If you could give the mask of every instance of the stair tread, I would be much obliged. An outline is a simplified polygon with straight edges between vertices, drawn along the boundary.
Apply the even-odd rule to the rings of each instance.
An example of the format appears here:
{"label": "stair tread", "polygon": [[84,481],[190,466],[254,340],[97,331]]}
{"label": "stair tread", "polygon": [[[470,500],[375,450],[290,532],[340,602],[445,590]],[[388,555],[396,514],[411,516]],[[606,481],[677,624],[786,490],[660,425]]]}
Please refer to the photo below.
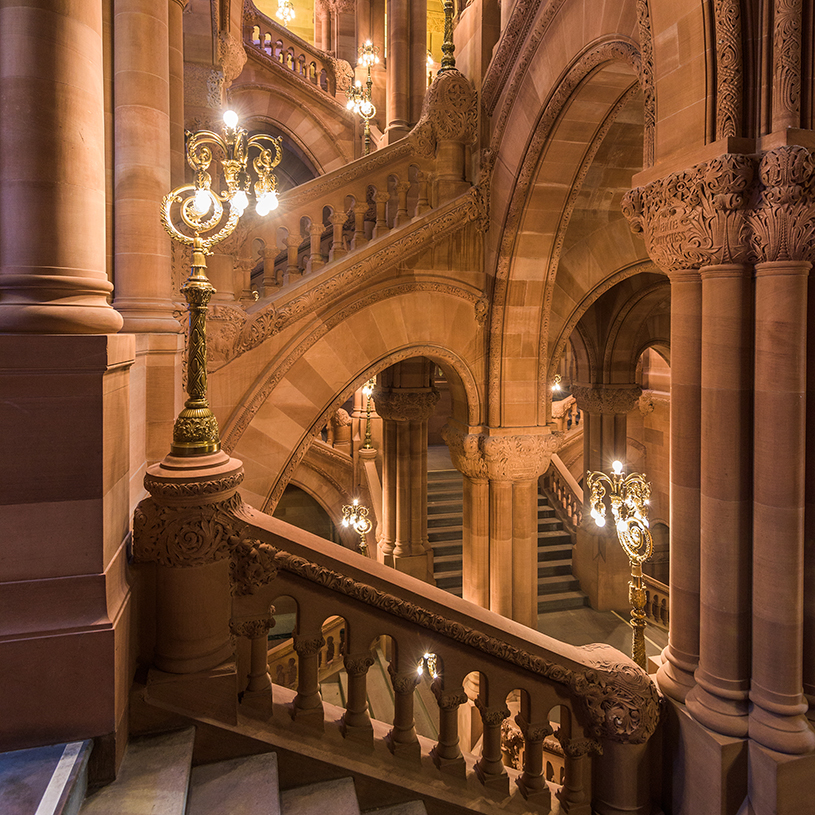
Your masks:
{"label": "stair tread", "polygon": [[192,770],[187,815],[220,815],[227,812],[231,815],[280,815],[277,757],[275,753],[265,753],[196,767]]}
{"label": "stair tread", "polygon": [[135,737],[129,742],[116,780],[87,797],[80,811],[81,815],[152,815],[157,812],[163,815],[185,815],[188,785],[195,732],[194,727],[183,730],[156,736]]}
{"label": "stair tread", "polygon": [[422,801],[411,801],[364,811],[363,815],[427,815],[427,811]]}
{"label": "stair tread", "polygon": [[283,815],[314,815],[321,812],[326,812],[332,815],[361,815],[352,778],[342,778],[312,784],[307,786],[295,788],[281,792],[281,808]]}

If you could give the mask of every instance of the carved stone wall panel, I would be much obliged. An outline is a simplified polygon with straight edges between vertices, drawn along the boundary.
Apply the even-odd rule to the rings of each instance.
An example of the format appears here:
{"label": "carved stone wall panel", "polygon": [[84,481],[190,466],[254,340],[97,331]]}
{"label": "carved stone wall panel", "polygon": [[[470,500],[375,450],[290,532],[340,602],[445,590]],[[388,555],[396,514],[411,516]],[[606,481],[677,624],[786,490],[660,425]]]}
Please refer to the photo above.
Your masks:
{"label": "carved stone wall panel", "polygon": [[738,0],[715,0],[714,7],[716,45],[716,139],[742,136],[743,70],[741,31],[741,8]]}
{"label": "carved stone wall panel", "polygon": [[377,412],[382,419],[400,422],[407,421],[424,421],[430,418],[434,413],[440,397],[439,391],[433,387],[431,390],[383,389],[377,388],[373,393],[373,398],[376,405]]}
{"label": "carved stone wall panel", "polygon": [[627,414],[637,405],[642,393],[641,387],[637,385],[619,388],[611,386],[590,386],[572,385],[572,392],[578,407],[582,411],[592,414]]}

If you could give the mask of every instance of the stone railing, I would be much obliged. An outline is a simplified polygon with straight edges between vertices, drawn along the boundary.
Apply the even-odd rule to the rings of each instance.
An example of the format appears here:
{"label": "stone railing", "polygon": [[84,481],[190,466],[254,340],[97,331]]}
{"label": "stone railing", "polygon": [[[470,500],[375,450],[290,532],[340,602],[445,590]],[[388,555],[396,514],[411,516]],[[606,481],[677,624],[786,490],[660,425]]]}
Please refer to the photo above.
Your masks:
{"label": "stone railing", "polygon": [[644,574],[643,579],[646,589],[646,603],[645,610],[648,621],[666,629],[669,627],[669,613],[670,609],[669,594],[669,586],[654,578]]}
{"label": "stone railing", "polygon": [[244,43],[255,53],[280,66],[333,98],[340,92],[344,103],[344,91],[350,80],[352,74],[350,65],[345,61],[337,60],[298,37],[284,27],[262,13],[251,4],[248,4],[244,16]]}
{"label": "stone railing", "polygon": [[[552,803],[545,777],[544,740],[552,734],[551,718],[560,722],[555,735],[564,753],[564,777],[558,792],[562,812],[646,811],[649,779],[633,779],[648,768],[647,743],[660,721],[658,691],[643,670],[607,644],[572,647],[250,508],[234,492],[241,476],[217,472],[215,479],[197,484],[147,480],[154,497],[140,503],[135,519],[134,554],[137,562],[155,562],[157,601],[155,678],[146,691],[145,700],[231,727],[250,716],[255,739],[266,729],[291,735],[300,727],[314,746],[316,737],[333,757],[346,753],[357,758],[381,740],[388,750],[375,750],[379,761],[395,761],[400,779],[408,775],[432,796],[442,773],[449,777],[443,787],[461,785],[459,794],[484,799],[475,809],[520,796],[547,813]],[[267,633],[273,624],[272,607],[278,597],[289,597],[298,610],[292,648],[296,657],[296,691],[270,684],[267,667]],[[343,663],[347,678],[347,700],[343,711],[325,709],[319,687],[324,621],[341,617],[345,629]],[[385,634],[390,638],[389,669],[395,703],[392,723],[370,721],[367,703],[367,671],[374,661],[371,646]],[[458,745],[458,708],[468,700],[464,688],[474,671],[478,675],[476,706],[483,730],[481,756],[464,755]],[[417,737],[413,720],[414,691],[422,671],[433,671],[432,689],[438,703],[437,743]],[[510,695],[520,695],[520,713],[515,717],[523,737],[524,769],[510,772],[502,761],[501,732]],[[235,668],[234,651],[249,655],[248,668]],[[285,722],[274,712],[283,701],[289,708]],[[473,786],[475,778],[484,787],[480,797]],[[616,777],[626,777],[632,783],[616,784]]]}
{"label": "stone railing", "polygon": [[575,398],[570,395],[559,401],[552,403],[552,417],[558,430],[566,435],[573,433],[579,429],[582,429],[582,413],[578,407]]}
{"label": "stone railing", "polygon": [[582,522],[583,508],[583,490],[568,470],[558,455],[554,454],[548,469],[542,477],[543,486],[544,490],[560,511],[561,517],[570,527],[572,531],[576,530]]}

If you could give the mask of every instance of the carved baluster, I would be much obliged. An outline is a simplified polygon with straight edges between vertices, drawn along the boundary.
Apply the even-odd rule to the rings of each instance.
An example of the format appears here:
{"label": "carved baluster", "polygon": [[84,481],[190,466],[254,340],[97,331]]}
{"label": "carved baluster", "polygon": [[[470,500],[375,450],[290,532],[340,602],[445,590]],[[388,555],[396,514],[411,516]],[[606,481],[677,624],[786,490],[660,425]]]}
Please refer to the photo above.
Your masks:
{"label": "carved baluster", "polygon": [[548,810],[551,806],[551,795],[543,775],[543,745],[545,737],[552,734],[553,730],[549,722],[537,724],[530,724],[520,714],[515,717],[515,721],[521,729],[524,739],[524,753],[523,772],[516,782],[524,797],[532,800],[544,809]]}
{"label": "carved baluster", "polygon": [[448,691],[444,691],[441,677],[437,677],[432,683],[431,688],[437,700],[439,708],[439,739],[431,752],[431,757],[435,765],[440,771],[463,778],[466,774],[466,764],[459,748],[458,725],[458,707],[467,702],[467,695],[462,687]]}
{"label": "carved baluster", "polygon": [[415,215],[419,216],[431,209],[428,199],[428,188],[429,176],[426,172],[419,171],[417,175],[418,187],[418,196],[416,206]]}
{"label": "carved baluster", "polygon": [[397,183],[396,188],[398,195],[398,206],[393,227],[397,227],[409,221],[410,219],[407,208],[407,197],[411,184],[407,181]]}
{"label": "carved baluster", "polygon": [[480,698],[476,698],[475,704],[481,716],[483,727],[482,756],[475,766],[475,770],[481,783],[488,788],[497,790],[504,794],[509,794],[509,780],[502,761],[501,742],[501,724],[511,713],[506,706],[491,708],[484,705]]}
{"label": "carved baluster", "polygon": [[346,739],[372,744],[373,738],[373,732],[368,711],[367,698],[367,671],[374,662],[374,656],[369,652],[357,655],[345,655],[344,664],[348,679],[348,699],[345,712],[342,718],[341,727],[342,734]]}
{"label": "carved baluster", "polygon": [[264,247],[263,254],[263,286],[264,296],[270,296],[281,284],[276,275],[275,268],[275,263],[278,252],[276,245],[274,245]]}
{"label": "carved baluster", "polygon": [[376,204],[376,221],[373,232],[373,238],[379,237],[387,233],[389,229],[387,222],[387,203],[391,197],[388,192],[377,192],[374,196],[374,200]]}
{"label": "carved baluster", "polygon": [[421,753],[420,746],[414,728],[413,703],[413,695],[415,687],[419,680],[419,675],[415,668],[402,672],[397,671],[392,662],[388,668],[394,692],[394,714],[393,727],[387,738],[387,746],[395,756],[419,762]]}
{"label": "carved baluster", "polygon": [[290,234],[286,240],[286,244],[288,253],[286,274],[287,272],[288,282],[294,282],[302,277],[302,272],[298,264],[298,253],[301,239],[299,234]]}
{"label": "carved baluster", "polygon": [[355,204],[353,209],[355,220],[355,231],[353,239],[353,248],[358,249],[365,245],[368,241],[365,235],[365,231],[364,227],[366,214],[369,206],[367,202]]}
{"label": "carved baluster", "polygon": [[299,721],[303,720],[322,729],[323,725],[323,708],[322,701],[319,691],[319,659],[320,649],[326,644],[324,639],[321,635],[316,637],[300,636],[294,636],[294,649],[298,656],[298,679],[297,694],[293,703],[292,718]]}
{"label": "carved baluster", "polygon": [[310,240],[309,271],[313,273],[324,266],[324,260],[321,251],[321,241],[324,228],[323,224],[319,222],[311,223],[309,230]]}
{"label": "carved baluster", "polygon": [[343,257],[347,254],[343,239],[343,228],[347,218],[346,213],[339,211],[332,214],[329,219],[333,227],[333,233],[332,246],[329,253],[329,261],[337,260]]}
{"label": "carved baluster", "polygon": [[558,730],[557,736],[564,751],[564,768],[565,778],[563,786],[557,795],[561,803],[561,810],[570,815],[591,815],[590,792],[590,776],[587,756],[596,747],[595,743],[585,739],[572,739],[562,734],[562,730]]}

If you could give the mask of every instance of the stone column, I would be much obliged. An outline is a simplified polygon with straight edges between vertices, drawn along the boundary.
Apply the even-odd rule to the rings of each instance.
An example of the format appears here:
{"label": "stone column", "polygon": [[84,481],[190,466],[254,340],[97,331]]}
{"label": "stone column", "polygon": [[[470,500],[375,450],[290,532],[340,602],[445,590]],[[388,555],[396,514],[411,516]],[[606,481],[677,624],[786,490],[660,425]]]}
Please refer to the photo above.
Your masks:
{"label": "stone column", "polygon": [[[102,18],[101,3],[51,4],[20,0],[0,7],[0,47],[3,57],[0,75],[3,91],[0,101],[0,151],[5,158],[0,173],[0,232],[5,237],[0,245],[0,332],[46,334],[101,334],[118,332],[123,318],[106,301],[113,288],[106,276],[106,220]],[[32,57],[47,50],[47,60]]]}
{"label": "stone column", "polygon": [[149,0],[114,0],[114,124],[115,152],[114,175],[114,277],[116,288],[115,306],[124,318],[125,330],[133,332],[161,332],[178,333],[179,326],[173,315],[170,241],[157,215],[162,199],[171,189],[170,97],[168,4]]}
{"label": "stone column", "polygon": [[345,655],[344,664],[348,679],[348,697],[346,705],[346,710],[342,718],[341,729],[342,735],[347,739],[373,745],[373,730],[368,711],[367,694],[367,673],[375,659],[369,651],[358,655]]}
{"label": "stone column", "polygon": [[410,129],[410,25],[411,7],[417,0],[387,0],[387,34],[388,38],[387,59],[387,123],[385,134],[388,145],[406,136]]}
{"label": "stone column", "polygon": [[[641,387],[627,383],[616,385],[573,385],[572,390],[577,405],[583,415],[584,470],[610,472],[613,460],[626,461],[627,433],[627,414],[634,408],[641,393]],[[602,530],[595,525],[588,509],[584,506],[583,523],[578,532],[573,558],[573,569],[583,591],[589,596],[592,607],[601,610],[627,611],[630,607],[628,595],[630,564],[618,540],[613,526],[609,525]],[[588,492],[584,490],[584,502],[588,500]]]}
{"label": "stone column", "polygon": [[453,464],[464,474],[463,596],[533,628],[537,623],[537,478],[547,469],[552,454],[559,444],[560,436],[547,431],[533,435],[501,435],[501,429],[490,429],[488,433],[466,433],[449,423],[443,430],[443,436],[450,449]]}
{"label": "stone column", "polygon": [[383,421],[383,497],[384,533],[380,553],[387,564],[432,583],[432,554],[427,535],[427,422],[434,411],[440,395],[431,383],[432,364],[420,357],[392,367],[380,375],[379,385],[374,394],[377,412]]}
{"label": "stone column", "polygon": [[297,694],[293,702],[291,714],[293,719],[299,721],[303,720],[321,730],[324,726],[323,705],[319,690],[319,656],[321,648],[325,645],[325,640],[321,634],[317,636],[299,635],[294,636],[294,649],[298,656],[298,679]]}
{"label": "stone column", "polygon": [[551,808],[551,795],[544,777],[543,754],[543,747],[544,739],[554,731],[548,721],[535,724],[530,723],[519,713],[514,719],[521,730],[524,740],[524,753],[523,772],[516,782],[525,799],[530,800],[546,811]]}
{"label": "stone column", "polygon": [[413,704],[415,687],[419,680],[419,675],[414,667],[409,666],[406,671],[398,671],[393,661],[388,668],[394,692],[394,714],[393,727],[387,737],[387,744],[393,755],[418,763],[421,756],[421,750],[415,730],[414,723]]}
{"label": "stone column", "polygon": [[431,752],[431,758],[436,767],[442,772],[464,778],[466,774],[466,764],[459,747],[458,726],[458,708],[467,702],[467,695],[462,687],[448,691],[444,690],[442,677],[437,677],[432,683],[431,688],[437,700],[439,709],[439,739]]}
{"label": "stone column", "polygon": [[698,270],[689,269],[671,273],[671,390],[670,413],[671,443],[670,469],[671,475],[670,510],[670,613],[671,621],[668,646],[663,650],[663,663],[657,673],[660,689],[681,703],[695,683],[693,676],[699,657],[700,453],[701,325],[702,303],[701,281]]}
{"label": "stone column", "polygon": [[171,167],[171,184],[173,188],[183,183],[187,169],[185,150],[184,119],[184,96],[183,13],[187,0],[168,0],[169,77],[169,104]]}
{"label": "stone column", "polygon": [[477,775],[482,784],[505,795],[509,794],[509,779],[503,764],[501,748],[501,724],[510,714],[509,709],[504,705],[500,707],[487,707],[479,696],[475,704],[481,716],[483,727],[482,755],[474,768]]}
{"label": "stone column", "polygon": [[750,603],[752,516],[752,368],[753,354],[752,319],[754,291],[749,271],[739,263],[702,267],[701,411],[703,420],[701,451],[700,659],[695,675],[697,685],[685,696],[688,709],[700,723],[723,735],[742,737],[747,735],[747,700],[750,672]]}

